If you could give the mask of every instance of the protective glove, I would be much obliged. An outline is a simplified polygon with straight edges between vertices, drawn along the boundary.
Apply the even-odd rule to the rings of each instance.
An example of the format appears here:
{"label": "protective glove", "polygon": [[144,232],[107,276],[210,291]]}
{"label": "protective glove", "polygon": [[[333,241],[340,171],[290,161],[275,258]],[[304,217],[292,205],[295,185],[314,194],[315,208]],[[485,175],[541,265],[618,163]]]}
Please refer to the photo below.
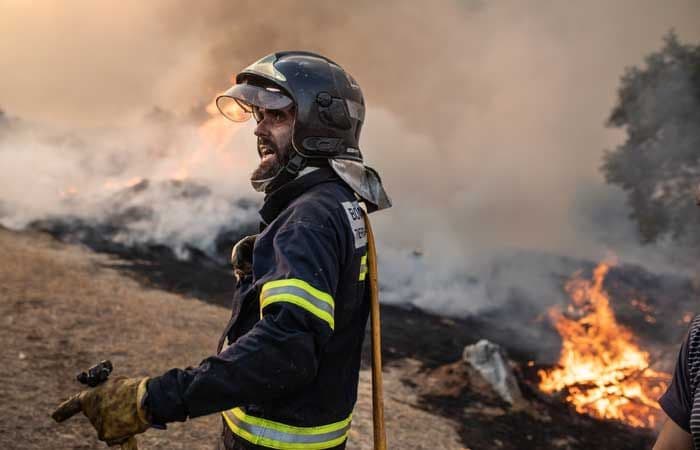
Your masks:
{"label": "protective glove", "polygon": [[133,436],[143,432],[150,427],[146,412],[143,406],[143,401],[146,394],[146,385],[148,378],[137,378],[115,377],[94,388],[82,391],[64,402],[52,413],[52,417],[58,422],[62,422],[78,412],[82,411],[89,420],[98,433],[98,438],[111,446],[124,443]]}
{"label": "protective glove", "polygon": [[251,235],[243,238],[233,247],[231,257],[231,262],[236,280],[239,281],[247,275],[252,274],[252,264],[253,248],[257,235]]}

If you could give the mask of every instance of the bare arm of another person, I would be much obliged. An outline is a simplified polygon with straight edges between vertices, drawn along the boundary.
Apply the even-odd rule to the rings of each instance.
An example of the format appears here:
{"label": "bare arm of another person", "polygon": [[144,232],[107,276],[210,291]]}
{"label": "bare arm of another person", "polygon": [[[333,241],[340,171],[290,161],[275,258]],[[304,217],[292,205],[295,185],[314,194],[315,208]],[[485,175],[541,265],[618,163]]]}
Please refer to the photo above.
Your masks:
{"label": "bare arm of another person", "polygon": [[672,420],[667,418],[664,424],[653,448],[653,450],[693,450],[692,435],[683,429]]}

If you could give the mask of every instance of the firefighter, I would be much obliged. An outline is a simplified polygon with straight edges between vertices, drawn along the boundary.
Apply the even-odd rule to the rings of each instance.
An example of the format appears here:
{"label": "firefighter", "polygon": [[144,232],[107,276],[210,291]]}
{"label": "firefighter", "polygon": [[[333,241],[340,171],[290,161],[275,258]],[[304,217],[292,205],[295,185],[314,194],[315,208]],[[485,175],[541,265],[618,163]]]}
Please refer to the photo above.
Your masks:
{"label": "firefighter", "polygon": [[164,428],[167,423],[221,412],[224,425],[220,446],[227,449],[344,449],[356,399],[362,345],[369,309],[366,213],[391,206],[377,172],[364,165],[359,140],[365,113],[364,99],[358,83],[336,63],[315,53],[293,51],[270,54],[242,70],[236,77],[236,84],[217,98],[218,109],[235,122],[255,118],[259,164],[250,178],[254,189],[265,193],[259,235],[247,237],[234,246],[232,255],[236,284],[231,318],[220,341],[217,354],[204,359],[196,368],[174,369],[152,378],[114,378],[100,387],[78,393],[83,411],[98,431],[98,437],[111,445],[123,442],[150,427]]}

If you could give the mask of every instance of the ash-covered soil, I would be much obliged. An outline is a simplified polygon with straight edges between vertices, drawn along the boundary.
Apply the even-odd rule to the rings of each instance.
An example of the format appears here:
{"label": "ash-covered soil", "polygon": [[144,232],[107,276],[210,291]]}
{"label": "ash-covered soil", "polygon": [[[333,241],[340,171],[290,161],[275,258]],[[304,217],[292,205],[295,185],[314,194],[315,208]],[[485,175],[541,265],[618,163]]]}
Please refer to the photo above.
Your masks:
{"label": "ash-covered soil", "polygon": [[[108,255],[95,253],[82,246],[63,244],[40,232],[14,232],[0,228],[0,243],[5,261],[0,267],[0,336],[3,347],[3,363],[0,367],[0,394],[4,406],[0,412],[0,448],[19,449],[59,448],[74,449],[104,448],[82,416],[63,424],[54,424],[48,416],[54,406],[82,387],[74,380],[76,372],[108,357],[115,363],[115,374],[133,376],[158,374],[170,368],[196,364],[212,352],[229,314],[227,308],[231,287],[228,270],[202,261],[178,262],[167,250],[150,248],[146,253],[122,248]],[[541,395],[532,385],[537,367],[527,368],[525,362],[531,357],[526,348],[508,339],[509,327],[492,314],[468,319],[447,319],[417,310],[386,306],[382,308],[385,369],[386,416],[390,448],[403,449],[635,449],[651,447],[654,433],[579,415],[558,399]],[[464,346],[485,337],[505,345],[514,361],[527,404],[516,411],[501,402],[481,379],[458,361]],[[216,415],[169,426],[168,431],[150,430],[140,438],[140,449],[212,449],[220,429],[220,420]],[[361,373],[360,397],[355,411],[348,449],[372,449],[371,396],[368,370]]]}

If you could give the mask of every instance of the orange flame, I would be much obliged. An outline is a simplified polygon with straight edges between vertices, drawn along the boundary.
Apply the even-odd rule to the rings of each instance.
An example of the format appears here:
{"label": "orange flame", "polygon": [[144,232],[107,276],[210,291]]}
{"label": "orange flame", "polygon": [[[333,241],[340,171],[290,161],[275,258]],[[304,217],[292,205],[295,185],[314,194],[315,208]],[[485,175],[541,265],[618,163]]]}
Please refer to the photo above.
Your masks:
{"label": "orange flame", "polygon": [[104,189],[113,190],[119,190],[125,188],[133,187],[143,181],[143,177],[133,177],[126,180],[118,180],[110,179],[104,182],[102,186]]}
{"label": "orange flame", "polygon": [[190,154],[187,157],[180,161],[176,169],[169,174],[170,179],[182,181],[190,177],[192,170],[204,162],[210,157],[215,156],[220,163],[224,164],[228,167],[233,167],[236,163],[234,155],[228,147],[233,136],[239,129],[234,124],[219,113],[213,101],[206,109],[210,116],[205,122],[198,127],[197,131],[199,146]]}
{"label": "orange flame", "polygon": [[676,322],[680,325],[689,325],[692,320],[694,316],[694,313],[690,312],[684,312],[682,318],[678,321]]}
{"label": "orange flame", "polygon": [[577,412],[584,413],[600,418],[620,420],[634,427],[655,427],[661,411],[656,400],[664,391],[670,378],[669,374],[653,370],[649,366],[649,354],[639,348],[631,331],[616,321],[607,292],[603,288],[603,283],[610,266],[604,262],[595,268],[592,280],[586,280],[577,275],[568,281],[565,288],[574,303],[567,309],[575,318],[564,315],[558,307],[549,309],[549,315],[562,338],[562,346],[558,367],[548,371],[542,370],[538,371],[541,380],[539,387],[545,392],[566,392],[566,400],[574,406]]}
{"label": "orange flame", "polygon": [[629,303],[635,308],[644,314],[644,320],[648,323],[653,324],[657,322],[655,315],[654,317],[655,310],[652,306],[647,303],[645,299],[632,299]]}
{"label": "orange flame", "polygon": [[60,198],[64,199],[68,199],[77,195],[79,191],[75,186],[70,186],[65,189],[60,191],[58,194]]}

